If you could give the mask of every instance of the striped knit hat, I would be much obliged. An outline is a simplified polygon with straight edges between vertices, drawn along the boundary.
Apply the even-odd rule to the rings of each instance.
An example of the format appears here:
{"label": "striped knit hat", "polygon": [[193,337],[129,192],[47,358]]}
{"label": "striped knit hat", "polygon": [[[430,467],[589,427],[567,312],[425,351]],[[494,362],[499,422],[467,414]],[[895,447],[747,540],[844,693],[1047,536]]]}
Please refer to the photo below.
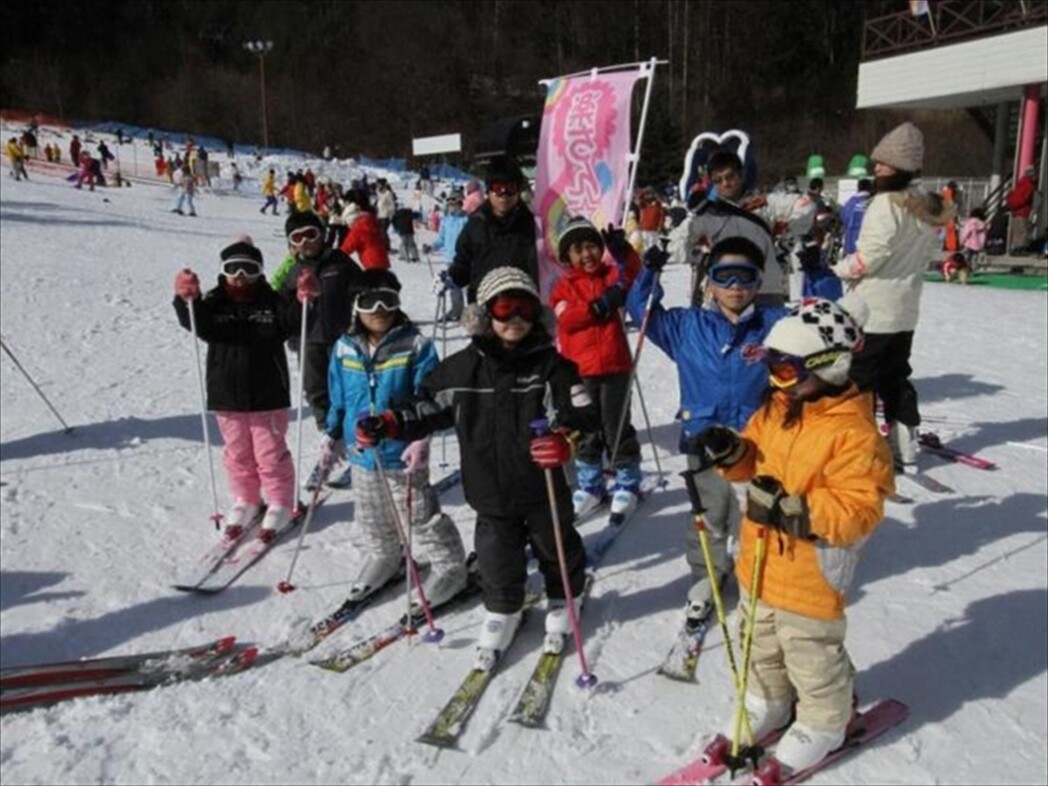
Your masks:
{"label": "striped knit hat", "polygon": [[568,263],[568,250],[572,244],[585,241],[591,241],[604,249],[604,243],[599,231],[589,220],[582,216],[575,216],[569,220],[558,241],[558,256],[561,262]]}
{"label": "striped knit hat", "polygon": [[476,296],[476,302],[483,305],[498,295],[511,291],[526,293],[539,301],[540,297],[536,284],[528,274],[519,268],[508,266],[502,266],[490,270],[483,278],[478,286]]}

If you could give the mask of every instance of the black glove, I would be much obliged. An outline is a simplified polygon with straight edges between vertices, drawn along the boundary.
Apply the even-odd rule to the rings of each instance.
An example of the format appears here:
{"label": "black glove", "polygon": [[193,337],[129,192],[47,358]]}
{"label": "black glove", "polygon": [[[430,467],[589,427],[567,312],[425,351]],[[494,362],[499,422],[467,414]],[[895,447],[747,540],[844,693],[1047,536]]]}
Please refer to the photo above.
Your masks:
{"label": "black glove", "polygon": [[729,466],[741,459],[745,447],[742,439],[739,434],[732,429],[719,426],[714,426],[705,429],[692,437],[688,438],[685,444],[685,453],[700,458],[700,469],[706,469],[713,466]]}
{"label": "black glove", "polygon": [[656,246],[654,246],[645,252],[643,260],[645,266],[655,272],[661,272],[669,258],[669,254],[664,250]]}
{"label": "black glove", "polygon": [[613,224],[608,224],[607,228],[602,230],[601,234],[605,245],[608,251],[619,265],[624,264],[631,247],[626,237],[625,231],[621,228],[615,228]]}
{"label": "black glove", "polygon": [[755,523],[771,527],[798,538],[808,538],[810,534],[810,525],[808,507],[804,495],[787,495],[778,478],[762,475],[754,478],[749,485],[747,491],[747,517]]}
{"label": "black glove", "polygon": [[620,285],[613,285],[606,290],[602,296],[589,302],[589,310],[597,319],[602,321],[610,317],[622,307],[626,298],[626,292]]}

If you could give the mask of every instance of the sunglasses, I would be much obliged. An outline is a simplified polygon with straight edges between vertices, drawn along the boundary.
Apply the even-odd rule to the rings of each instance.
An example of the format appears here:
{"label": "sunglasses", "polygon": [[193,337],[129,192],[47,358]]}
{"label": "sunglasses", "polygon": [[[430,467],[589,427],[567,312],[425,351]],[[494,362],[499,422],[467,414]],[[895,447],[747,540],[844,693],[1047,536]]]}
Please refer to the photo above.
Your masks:
{"label": "sunglasses", "polygon": [[355,305],[357,313],[373,314],[380,310],[388,312],[395,311],[400,308],[400,300],[398,291],[390,289],[374,289],[361,292],[357,297]]}
{"label": "sunglasses", "polygon": [[491,194],[500,197],[511,197],[519,194],[519,188],[515,184],[503,183],[493,183],[489,190]]}
{"label": "sunglasses", "polygon": [[538,317],[541,305],[535,298],[528,296],[499,295],[487,303],[486,310],[493,319],[500,322],[508,322],[516,316],[528,322],[534,322]]}
{"label": "sunglasses", "polygon": [[738,262],[716,263],[708,270],[708,275],[712,283],[718,287],[727,288],[734,285],[745,289],[754,288],[760,284],[762,276],[760,268],[750,263]]}
{"label": "sunglasses", "polygon": [[288,235],[288,242],[294,246],[300,246],[308,242],[319,240],[321,236],[321,230],[313,225],[295,230]]}
{"label": "sunglasses", "polygon": [[255,279],[262,275],[262,265],[253,259],[235,258],[223,262],[221,270],[222,275],[228,279],[236,279],[240,278]]}

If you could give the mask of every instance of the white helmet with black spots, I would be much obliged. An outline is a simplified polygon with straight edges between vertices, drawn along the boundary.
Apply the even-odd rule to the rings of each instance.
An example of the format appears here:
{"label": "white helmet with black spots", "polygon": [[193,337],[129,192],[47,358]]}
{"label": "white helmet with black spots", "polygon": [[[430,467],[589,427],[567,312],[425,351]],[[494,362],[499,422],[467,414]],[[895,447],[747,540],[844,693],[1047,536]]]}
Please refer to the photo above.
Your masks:
{"label": "white helmet with black spots", "polygon": [[868,308],[861,298],[850,293],[837,302],[820,298],[806,298],[794,307],[790,314],[776,323],[765,338],[764,348],[801,360],[805,370],[836,386],[847,385],[853,352],[861,350],[864,340],[862,328],[868,317]]}

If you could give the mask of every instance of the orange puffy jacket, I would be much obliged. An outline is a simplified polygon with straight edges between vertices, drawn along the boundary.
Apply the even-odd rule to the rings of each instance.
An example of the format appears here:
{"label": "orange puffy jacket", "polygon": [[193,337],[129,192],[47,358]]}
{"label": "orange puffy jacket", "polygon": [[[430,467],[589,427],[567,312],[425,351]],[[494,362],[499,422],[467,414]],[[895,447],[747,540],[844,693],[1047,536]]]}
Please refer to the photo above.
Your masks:
{"label": "orange puffy jacket", "polygon": [[[766,558],[758,597],[771,606],[818,619],[831,620],[843,617],[846,590],[854,574],[862,545],[884,517],[884,500],[894,489],[892,455],[874,420],[872,395],[852,388],[840,396],[827,397],[805,405],[801,419],[789,429],[782,426],[787,411],[786,394],[775,393],[769,403],[755,413],[742,433],[748,444],[743,459],[723,472],[730,481],[747,481],[758,475],[770,475],[780,480],[787,494],[804,495],[807,501],[812,539],[799,539],[768,528]],[[737,579],[748,593],[752,585],[753,560],[760,526],[744,517],[736,566]]]}

